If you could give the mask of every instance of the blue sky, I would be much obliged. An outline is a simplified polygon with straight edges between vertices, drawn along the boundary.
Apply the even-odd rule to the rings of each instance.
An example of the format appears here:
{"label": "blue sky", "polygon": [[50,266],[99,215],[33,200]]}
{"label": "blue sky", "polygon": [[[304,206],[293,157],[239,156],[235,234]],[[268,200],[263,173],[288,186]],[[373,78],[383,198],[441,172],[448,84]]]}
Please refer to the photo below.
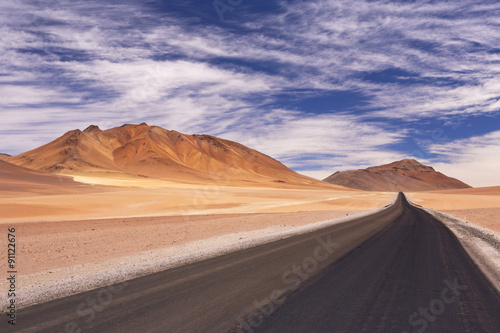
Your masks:
{"label": "blue sky", "polygon": [[322,179],[335,171],[371,166],[412,157],[475,186],[500,185],[500,4],[496,1],[365,1],[357,0],[275,1],[271,0],[97,1],[2,1],[0,5],[0,152],[17,154],[49,142],[69,130],[95,124],[102,128],[145,122],[186,133],[205,133],[240,142],[278,159],[296,171]]}

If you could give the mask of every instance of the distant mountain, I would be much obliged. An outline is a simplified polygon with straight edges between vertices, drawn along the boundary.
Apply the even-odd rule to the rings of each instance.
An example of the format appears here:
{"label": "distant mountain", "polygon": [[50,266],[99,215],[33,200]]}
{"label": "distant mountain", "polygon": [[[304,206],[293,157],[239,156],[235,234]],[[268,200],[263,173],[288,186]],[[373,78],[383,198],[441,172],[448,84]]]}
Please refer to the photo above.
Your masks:
{"label": "distant mountain", "polygon": [[0,154],[0,160],[4,160],[10,157],[12,156],[7,154],[1,153]]}
{"label": "distant mountain", "polygon": [[234,183],[246,184],[254,182],[276,184],[285,183],[327,185],[322,182],[296,173],[272,158],[238,143],[207,135],[187,135],[143,123],[139,125],[125,125],[103,131],[93,124],[83,131],[75,130],[68,132],[59,138],[45,145],[22,154],[6,158],[9,162],[29,168],[47,172],[71,175],[118,176],[136,176],[188,182],[205,182],[212,183],[216,180],[219,184]]}
{"label": "distant mountain", "polygon": [[436,190],[451,189],[470,188],[470,186],[454,178],[451,178],[439,172],[436,172],[432,167],[424,165],[413,159],[407,159],[388,164],[359,170],[337,172],[323,180],[329,183],[362,190],[373,191],[417,191]]}

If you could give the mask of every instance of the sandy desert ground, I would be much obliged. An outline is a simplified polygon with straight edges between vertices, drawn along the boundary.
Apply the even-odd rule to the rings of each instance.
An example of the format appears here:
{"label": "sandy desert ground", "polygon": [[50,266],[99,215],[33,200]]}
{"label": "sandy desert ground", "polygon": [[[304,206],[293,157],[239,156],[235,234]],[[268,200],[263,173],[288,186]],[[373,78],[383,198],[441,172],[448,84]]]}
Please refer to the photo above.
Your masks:
{"label": "sandy desert ground", "polygon": [[17,230],[18,236],[24,242],[20,254],[23,263],[18,273],[25,275],[104,260],[128,256],[138,253],[176,246],[204,239],[234,233],[264,229],[271,226],[290,227],[303,225],[353,214],[358,212],[339,210],[327,211],[302,212],[290,213],[268,213],[240,214],[175,216],[116,219],[81,220],[60,222],[18,223],[14,224]]}
{"label": "sandy desert ground", "polygon": [[72,186],[68,191],[62,193],[57,178],[54,184],[44,184],[43,191],[27,190],[27,187],[3,187],[0,191],[0,223],[6,227],[15,227],[22,246],[20,255],[24,262],[19,271],[21,275],[109,259],[181,244],[225,234],[262,229],[279,225],[299,225],[331,219],[382,206],[392,200],[394,193],[372,193],[332,187],[311,189],[305,186],[291,186],[282,188],[205,185],[194,185],[144,179],[111,179],[74,177],[87,185]]}
{"label": "sandy desert ground", "polygon": [[325,210],[363,210],[378,207],[391,200],[393,193],[374,193],[358,191],[327,189],[285,188],[270,188],[223,186],[196,186],[184,184],[172,184],[168,186],[146,187],[110,187],[98,186],[85,189],[76,193],[57,194],[11,193],[0,192],[0,208],[2,215],[0,222],[21,222],[90,219],[95,218],[153,216],[233,213],[282,212]]}
{"label": "sandy desert ground", "polygon": [[493,187],[474,188],[466,189],[409,193],[410,198],[415,202],[423,206],[447,213],[493,231],[500,233],[500,185]]}
{"label": "sandy desert ground", "polygon": [[[393,200],[395,192],[366,192],[326,183],[300,175],[270,157],[236,143],[209,136],[191,136],[145,124],[123,126],[103,131],[93,125],[82,131],[74,130],[45,145],[25,153],[0,160],[0,225],[17,227],[22,242],[21,255],[26,260],[20,273],[25,274],[114,258],[190,242],[230,233],[263,229],[267,227],[281,225],[300,225],[338,217],[383,206]],[[411,193],[410,198],[423,206],[446,211],[497,231],[500,225],[497,216],[500,205],[500,187],[483,189],[470,189]],[[433,170],[412,160],[404,160],[401,167]],[[209,178],[222,170],[225,176]],[[57,172],[49,175],[42,171]],[[187,173],[187,166],[194,168]]]}
{"label": "sandy desert ground", "polygon": [[[103,269],[101,264],[113,260],[123,260],[130,264],[128,259],[136,255],[192,244],[203,240],[225,235],[251,232],[266,233],[292,229],[316,222],[351,216],[359,212],[383,206],[393,200],[395,193],[374,193],[350,190],[332,186],[312,188],[308,186],[253,187],[247,186],[197,185],[148,180],[121,179],[76,178],[87,183],[70,187],[69,191],[61,192],[59,179],[51,179],[55,184],[44,184],[39,191],[28,187],[4,186],[0,192],[0,224],[7,228],[15,227],[19,247],[17,255],[19,259],[18,272],[21,290],[51,281],[69,279]],[[6,284],[0,281],[2,287]]]}
{"label": "sandy desert ground", "polygon": [[[13,177],[18,170],[13,170],[14,174],[5,175],[0,192],[0,224],[6,227],[15,227],[19,244],[19,272],[22,288],[56,278],[70,278],[110,260],[124,260],[142,254],[191,244],[216,237],[252,232],[265,232],[297,228],[307,224],[349,216],[386,205],[394,199],[396,192],[368,192],[329,185],[325,187],[295,184],[240,186],[223,184],[199,185],[161,180],[130,178],[75,177],[73,184],[70,178],[57,176],[47,177],[33,174],[31,184],[25,183],[26,177]],[[500,187],[488,188],[409,193],[410,198],[416,203],[446,212],[492,230],[500,231]]]}
{"label": "sandy desert ground", "polygon": [[[383,206],[394,198],[395,192],[368,192],[340,189],[310,189],[293,186],[286,188],[194,185],[133,179],[115,180],[78,177],[78,181],[87,182],[87,186],[71,187],[70,191],[59,195],[60,188],[54,188],[54,192],[18,190],[14,192],[9,188],[0,191],[0,208],[2,212],[0,224],[16,228],[23,245],[20,253],[24,261],[19,274],[28,274],[131,255],[146,251],[159,249],[226,234],[263,229],[273,226],[297,226],[344,216]],[[410,199],[423,206],[442,211],[489,229],[500,232],[500,187],[409,193]]]}

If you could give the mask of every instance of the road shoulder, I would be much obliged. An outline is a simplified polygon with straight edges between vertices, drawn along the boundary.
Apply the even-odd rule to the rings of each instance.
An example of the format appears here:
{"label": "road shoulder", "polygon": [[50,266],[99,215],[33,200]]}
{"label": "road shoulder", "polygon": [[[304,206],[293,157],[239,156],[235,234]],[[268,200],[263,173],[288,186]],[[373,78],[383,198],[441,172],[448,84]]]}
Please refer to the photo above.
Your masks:
{"label": "road shoulder", "polygon": [[428,208],[423,209],[440,221],[453,232],[469,255],[495,288],[500,294],[500,235],[493,231],[479,226],[446,213],[441,212]]}

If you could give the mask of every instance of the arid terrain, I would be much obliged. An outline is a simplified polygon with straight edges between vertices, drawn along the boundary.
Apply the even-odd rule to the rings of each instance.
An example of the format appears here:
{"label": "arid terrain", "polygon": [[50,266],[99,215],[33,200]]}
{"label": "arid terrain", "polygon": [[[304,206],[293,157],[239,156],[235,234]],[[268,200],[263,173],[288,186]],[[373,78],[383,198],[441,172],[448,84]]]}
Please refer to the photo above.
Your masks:
{"label": "arid terrain", "polygon": [[143,123],[138,125],[127,124],[102,131],[96,126],[92,125],[82,131],[78,129],[70,131],[49,143],[40,147],[18,155],[4,158],[8,162],[33,169],[56,174],[93,176],[121,179],[125,178],[160,179],[193,184],[231,184],[238,185],[265,184],[302,184],[326,186],[317,180],[301,175],[291,170],[273,158],[235,142],[207,135],[188,135]]}
{"label": "arid terrain", "polygon": [[427,192],[416,193],[408,193],[414,202],[426,207],[432,208],[439,211],[442,211],[475,224],[492,230],[500,233],[500,186],[489,187]]}
{"label": "arid terrain", "polygon": [[0,315],[0,333],[98,333],[150,333],[201,332],[205,333],[444,332],[500,332],[500,78],[499,73],[500,1],[336,1],[332,0],[298,1],[201,0],[173,1],[3,1],[0,7],[0,190]]}
{"label": "arid terrain", "polygon": [[[16,156],[2,155],[0,159],[0,225],[15,229],[20,246],[18,252],[21,295],[21,304],[28,304],[94,288],[124,278],[153,272],[166,267],[179,265],[177,257],[214,256],[222,248],[244,248],[264,241],[319,228],[319,222],[337,223],[386,206],[393,201],[407,178],[414,177],[404,186],[416,190],[453,187],[464,189],[417,192],[410,192],[409,197],[414,203],[446,212],[480,226],[500,232],[500,187],[474,188],[437,172],[413,160],[405,160],[391,164],[381,172],[377,167],[367,173],[377,174],[377,179],[358,177],[352,174],[352,179],[371,186],[368,191],[331,184],[300,175],[270,157],[236,143],[209,136],[187,135],[143,124],[125,126],[103,131],[92,125],[84,131],[74,130],[46,145]],[[56,287],[58,293],[47,293],[55,280],[64,282]],[[352,182],[342,184],[352,186]]]}
{"label": "arid terrain", "polygon": [[[99,272],[107,275],[109,260],[118,260],[123,265],[133,265],[135,261],[126,258],[171,248],[176,253],[196,250],[198,242],[217,237],[226,237],[205,245],[207,249],[267,233],[273,234],[317,222],[351,216],[359,212],[383,206],[394,199],[395,193],[370,193],[325,183],[298,174],[271,158],[236,143],[207,136],[188,136],[143,124],[125,126],[105,131],[92,126],[84,131],[75,130],[44,146],[16,156],[3,155],[0,164],[0,225],[15,227],[19,242],[24,245],[17,250],[20,261],[18,274],[23,277],[20,288],[31,288],[56,279],[60,281]],[[95,286],[93,277],[89,286]]]}
{"label": "arid terrain", "polygon": [[432,167],[424,165],[413,159],[406,159],[384,165],[366,168],[366,169],[337,172],[323,180],[325,181],[334,184],[367,191],[424,191],[446,189],[470,188],[470,186],[457,179],[451,178],[435,170]]}
{"label": "arid terrain", "polygon": [[[12,174],[0,191],[1,226],[15,227],[19,243],[24,245],[17,250],[20,261],[18,273],[22,278],[19,284],[21,305],[93,288],[113,279],[119,267],[128,267],[125,273],[118,274],[123,278],[129,277],[146,258],[149,263],[154,252],[169,250],[163,257],[197,252],[200,245],[205,252],[220,246],[230,246],[268,234],[285,231],[289,232],[312,223],[352,216],[363,211],[383,206],[394,199],[395,193],[371,193],[327,185],[326,187],[275,183],[260,186],[210,185],[198,185],[147,178],[142,179],[131,177],[116,178],[75,176],[77,183],[67,176],[45,174],[5,163],[4,169]],[[54,280],[63,281],[73,287],[60,291],[65,284],[52,285]],[[216,237],[220,238],[203,245],[196,244]],[[85,280],[77,282],[71,280],[77,277]],[[7,284],[1,282],[2,289]],[[48,293],[48,289],[57,291]]]}
{"label": "arid terrain", "polygon": [[[262,229],[273,226],[297,226],[330,219],[382,206],[393,199],[395,193],[369,193],[344,189],[326,189],[250,187],[194,185],[175,183],[134,180],[115,181],[115,186],[86,184],[74,182],[65,177],[46,175],[50,183],[44,182],[43,191],[32,191],[38,178],[31,179],[26,189],[19,186],[24,183],[15,182],[16,177],[10,178],[16,189],[2,188],[0,199],[2,214],[0,224],[14,226],[25,243],[21,251],[25,264],[20,270],[20,274],[30,274],[35,272],[113,258],[171,246],[230,233]],[[61,193],[59,181],[67,183],[66,191]],[[92,182],[107,182],[103,179],[93,178]],[[16,166],[16,170],[26,171]],[[40,176],[38,172],[32,172],[36,176]]]}
{"label": "arid terrain", "polygon": [[[16,227],[24,245],[21,251],[24,263],[20,271],[21,275],[123,256],[187,243],[198,240],[232,233],[262,229],[273,226],[297,226],[344,216],[383,206],[394,198],[395,193],[369,192],[342,190],[322,190],[232,187],[227,186],[211,187],[179,185],[175,187],[144,185],[133,187],[78,185],[69,182],[68,190],[77,185],[78,193],[59,194],[57,186],[52,193],[35,193],[31,191],[1,191],[0,204],[2,208],[1,224]],[[489,188],[446,191],[414,192],[408,194],[415,203],[447,213],[500,233],[500,187]]]}

